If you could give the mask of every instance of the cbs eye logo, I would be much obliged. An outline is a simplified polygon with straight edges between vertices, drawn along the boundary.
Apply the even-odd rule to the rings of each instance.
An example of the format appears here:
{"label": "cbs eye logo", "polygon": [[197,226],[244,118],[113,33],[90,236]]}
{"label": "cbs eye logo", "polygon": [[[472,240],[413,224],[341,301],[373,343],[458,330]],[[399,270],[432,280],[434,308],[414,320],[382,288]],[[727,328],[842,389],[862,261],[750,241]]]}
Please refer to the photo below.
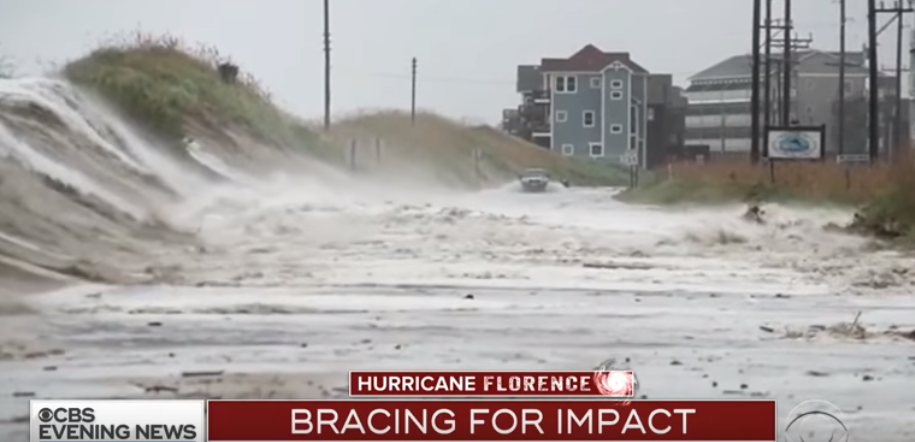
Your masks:
{"label": "cbs eye logo", "polygon": [[41,422],[45,422],[46,423],[52,421],[54,418],[54,414],[52,410],[48,408],[42,408],[38,413],[38,418]]}
{"label": "cbs eye logo", "polygon": [[93,408],[59,408],[53,409],[45,407],[39,410],[37,414],[38,420],[43,423],[51,423],[53,422],[64,423],[68,422],[73,423],[92,423],[95,419]]}

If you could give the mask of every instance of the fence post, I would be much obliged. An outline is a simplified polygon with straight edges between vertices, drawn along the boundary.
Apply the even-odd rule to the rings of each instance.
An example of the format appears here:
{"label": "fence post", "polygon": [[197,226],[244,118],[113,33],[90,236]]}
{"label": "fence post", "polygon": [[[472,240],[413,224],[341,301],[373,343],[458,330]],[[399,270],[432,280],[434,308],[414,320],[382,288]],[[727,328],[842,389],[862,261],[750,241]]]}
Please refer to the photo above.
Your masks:
{"label": "fence post", "polygon": [[482,154],[481,150],[478,148],[474,148],[472,151],[474,184],[478,187],[482,186],[481,185],[481,180],[480,161]]}
{"label": "fence post", "polygon": [[382,143],[380,137],[376,137],[375,142],[375,144],[376,162],[380,164],[381,163],[382,153]]}
{"label": "fence post", "polygon": [[355,138],[351,140],[350,151],[350,166],[351,170],[356,170],[356,160],[357,142]]}

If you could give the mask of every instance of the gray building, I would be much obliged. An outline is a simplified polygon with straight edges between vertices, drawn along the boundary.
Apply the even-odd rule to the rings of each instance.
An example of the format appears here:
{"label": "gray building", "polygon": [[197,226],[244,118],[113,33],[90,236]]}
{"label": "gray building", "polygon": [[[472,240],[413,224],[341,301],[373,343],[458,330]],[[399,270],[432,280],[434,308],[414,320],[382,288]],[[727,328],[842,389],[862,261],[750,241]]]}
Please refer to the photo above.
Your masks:
{"label": "gray building", "polygon": [[[624,156],[636,158],[642,166],[647,166],[645,159],[649,114],[649,72],[631,59],[627,52],[605,52],[592,45],[588,45],[568,58],[544,58],[539,65],[519,66],[517,91],[522,94],[522,103],[517,112],[506,110],[503,126],[509,131],[564,155],[614,163],[622,162]],[[666,82],[661,81],[657,84],[667,92],[670,88]],[[668,94],[659,94],[665,101],[674,101]]]}
{"label": "gray building", "polygon": [[[712,153],[744,153],[750,150],[750,109],[752,58],[747,54],[729,58],[706,69],[690,78],[690,84],[685,93],[688,103],[686,122],[686,143],[696,145],[710,145]],[[793,67],[789,109],[791,120],[801,125],[827,125],[827,152],[836,152],[838,126],[837,103],[839,96],[839,53],[818,50],[802,50],[792,55]],[[865,66],[865,55],[861,52],[848,52],[846,56],[846,77],[844,85],[847,99],[851,102],[866,94],[868,70]],[[779,124],[782,111],[779,107],[782,95],[783,62],[777,58],[771,64],[772,124]],[[846,143],[847,152],[864,152],[867,148],[856,143]],[[846,142],[850,131],[857,130],[859,125],[866,130],[866,124],[846,125]]]}

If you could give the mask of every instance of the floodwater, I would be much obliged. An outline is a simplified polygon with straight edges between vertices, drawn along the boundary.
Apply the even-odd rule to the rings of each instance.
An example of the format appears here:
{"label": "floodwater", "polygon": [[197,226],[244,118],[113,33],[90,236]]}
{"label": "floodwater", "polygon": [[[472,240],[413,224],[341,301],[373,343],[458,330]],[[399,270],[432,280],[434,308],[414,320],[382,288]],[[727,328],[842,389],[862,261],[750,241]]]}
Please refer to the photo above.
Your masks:
{"label": "floodwater", "polygon": [[[826,231],[821,226],[847,215],[839,211],[768,208],[773,225],[757,226],[740,221],[740,207],[716,209],[660,209],[615,203],[610,190],[567,190],[534,196],[503,189],[479,194],[410,198],[411,203],[370,200],[251,207],[232,217],[212,216],[202,232],[213,248],[206,257],[181,264],[199,287],[78,287],[28,298],[40,317],[12,316],[23,352],[37,352],[0,363],[3,418],[12,419],[25,413],[28,397],[9,399],[14,391],[42,397],[212,397],[239,398],[339,397],[346,394],[345,375],[351,369],[588,369],[609,357],[628,362],[640,378],[640,394],[650,398],[777,398],[781,414],[807,400],[826,400],[840,408],[853,433],[879,436],[880,441],[911,440],[915,432],[915,397],[911,393],[915,372],[915,343],[893,333],[915,329],[915,308],[904,273],[898,270],[909,258],[875,250],[866,240]],[[200,371],[224,372],[218,376],[181,376]],[[859,315],[860,330],[842,329]]]}
{"label": "floodwater", "polygon": [[[0,80],[0,183],[0,441],[25,441],[29,398],[196,397],[249,398],[315,398],[345,396],[348,369],[589,369],[611,357],[637,371],[641,395],[651,399],[777,398],[781,417],[806,400],[829,401],[840,410],[854,440],[915,441],[915,342],[905,335],[915,330],[912,256],[827,227],[850,220],[847,210],[768,206],[765,226],[742,221],[743,207],[663,208],[622,204],[613,198],[615,189],[555,189],[543,194],[523,194],[513,185],[481,192],[445,192],[426,185],[411,189],[362,180],[264,148],[237,156],[206,139],[197,139],[187,157],[173,158],[91,98],[54,79]],[[111,282],[111,286],[70,283],[60,290],[16,295],[35,286],[16,278],[39,269],[74,269]]]}

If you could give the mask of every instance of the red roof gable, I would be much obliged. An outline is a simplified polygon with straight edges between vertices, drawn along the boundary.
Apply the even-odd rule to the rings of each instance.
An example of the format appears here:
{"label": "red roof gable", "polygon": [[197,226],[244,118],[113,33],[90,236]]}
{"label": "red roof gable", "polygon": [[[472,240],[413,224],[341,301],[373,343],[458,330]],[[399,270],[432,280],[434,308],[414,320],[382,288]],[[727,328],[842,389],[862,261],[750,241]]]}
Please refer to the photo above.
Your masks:
{"label": "red roof gable", "polygon": [[599,72],[615,61],[622,63],[634,71],[641,73],[648,73],[648,71],[630,59],[629,53],[621,52],[604,52],[592,44],[588,44],[569,58],[565,59],[553,58],[545,58],[541,60],[541,70],[545,72]]}

